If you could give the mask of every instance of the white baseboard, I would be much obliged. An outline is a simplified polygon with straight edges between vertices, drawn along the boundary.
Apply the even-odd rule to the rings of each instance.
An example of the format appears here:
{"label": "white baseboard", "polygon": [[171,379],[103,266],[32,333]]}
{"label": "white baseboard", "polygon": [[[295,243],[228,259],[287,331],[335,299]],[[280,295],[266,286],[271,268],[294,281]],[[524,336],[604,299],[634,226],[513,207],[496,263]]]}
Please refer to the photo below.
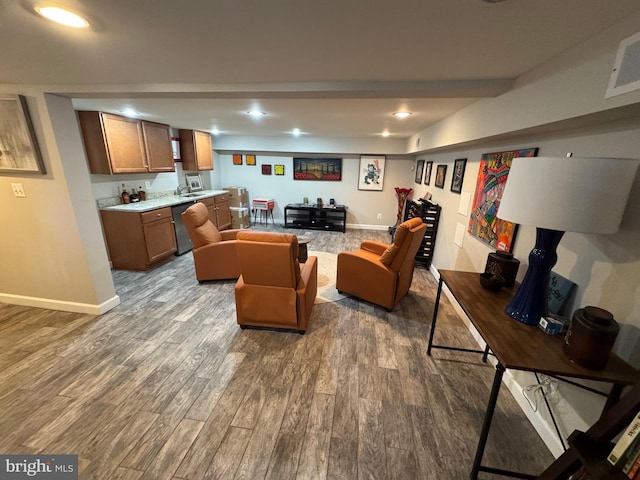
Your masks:
{"label": "white baseboard", "polygon": [[354,229],[371,230],[379,230],[388,231],[389,227],[390,226],[380,225],[358,224],[346,224],[346,228]]}
{"label": "white baseboard", "polygon": [[[391,227],[384,225],[362,224],[354,224],[348,223],[344,226],[349,229],[366,230],[374,230],[387,231]],[[280,219],[273,220],[273,224],[284,225],[284,220]],[[252,220],[248,226],[256,225]],[[257,225],[260,225],[258,222]]]}
{"label": "white baseboard", "polygon": [[[564,452],[562,445],[555,431],[539,413],[533,411],[523,394],[523,389],[528,385],[523,385],[516,380],[511,373],[510,370],[506,370],[503,376],[503,383],[509,390],[525,415],[538,434],[552,454],[557,458]],[[465,324],[476,341],[480,349],[484,349],[486,344],[465,313],[445,285],[443,292],[450,301],[455,311]],[[430,270],[436,279],[440,278],[439,272],[432,264]],[[495,365],[496,359],[489,356],[488,361]],[[529,383],[535,383],[535,377],[531,374],[532,381]]]}
{"label": "white baseboard", "polygon": [[106,301],[100,304],[88,304],[33,297],[7,294],[0,294],[0,302],[3,303],[41,308],[61,311],[97,315],[101,315],[107,312],[121,303],[119,296],[115,295]]}

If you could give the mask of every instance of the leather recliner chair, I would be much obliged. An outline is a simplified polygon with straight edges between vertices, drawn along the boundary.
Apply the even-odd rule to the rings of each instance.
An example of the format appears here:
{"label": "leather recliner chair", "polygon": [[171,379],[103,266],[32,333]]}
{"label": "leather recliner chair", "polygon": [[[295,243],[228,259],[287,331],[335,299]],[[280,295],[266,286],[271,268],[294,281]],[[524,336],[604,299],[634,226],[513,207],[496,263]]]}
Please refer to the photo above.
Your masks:
{"label": "leather recliner chair", "polygon": [[302,335],[306,331],[317,292],[317,257],[309,256],[304,264],[298,262],[298,241],[295,235],[282,233],[242,231],[237,234],[237,252],[241,273],[235,287],[237,322],[241,327],[256,326],[298,330]]}
{"label": "leather recliner chair", "polygon": [[336,287],[339,292],[349,294],[383,307],[389,311],[399,302],[408,291],[411,286],[415,263],[415,256],[423,239],[427,226],[420,217],[416,217],[408,220],[399,225],[395,233],[393,245],[375,241],[366,241],[362,242],[359,250],[343,252],[338,255]]}
{"label": "leather recliner chair", "polygon": [[186,229],[193,244],[193,254],[196,276],[199,282],[210,280],[233,279],[240,277],[240,270],[236,253],[236,235],[240,230],[236,229],[219,231],[209,218],[207,208],[204,204],[197,202],[182,213],[182,218]]}

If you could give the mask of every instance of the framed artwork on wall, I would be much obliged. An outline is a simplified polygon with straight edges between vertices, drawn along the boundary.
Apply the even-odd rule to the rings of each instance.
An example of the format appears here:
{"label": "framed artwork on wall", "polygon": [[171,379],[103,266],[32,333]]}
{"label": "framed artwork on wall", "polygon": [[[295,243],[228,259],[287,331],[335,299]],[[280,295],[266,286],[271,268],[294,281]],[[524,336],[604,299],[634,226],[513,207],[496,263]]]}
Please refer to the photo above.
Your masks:
{"label": "framed artwork on wall", "polygon": [[425,164],[425,160],[420,159],[422,160],[418,160],[416,164],[415,175],[414,182],[420,184],[422,181],[422,177],[424,169]]}
{"label": "framed artwork on wall", "polygon": [[257,156],[248,154],[247,156],[246,154],[246,165],[248,165],[255,166],[256,164],[256,157]]}
{"label": "framed artwork on wall", "polygon": [[488,153],[482,155],[480,163],[471,213],[468,226],[468,233],[497,250],[511,252],[517,231],[517,224],[501,220],[496,215],[513,158],[520,157],[536,157],[538,148],[527,148],[518,150]]}
{"label": "framed artwork on wall", "polygon": [[437,166],[435,182],[434,185],[439,188],[444,188],[444,186],[446,175],[447,165],[442,164],[444,165],[439,165]]}
{"label": "framed artwork on wall", "polygon": [[23,173],[46,173],[43,161],[27,105],[26,98],[21,95],[0,95],[0,172]]}
{"label": "framed artwork on wall", "polygon": [[242,165],[242,155],[240,154],[233,154],[233,165]]}
{"label": "framed artwork on wall", "polygon": [[284,165],[278,164],[277,163],[274,167],[274,171],[275,175],[284,175]]}
{"label": "framed artwork on wall", "polygon": [[425,172],[424,177],[424,184],[426,185],[430,185],[430,180],[432,171],[433,161],[427,161],[426,164]]}
{"label": "framed artwork on wall", "polygon": [[451,183],[451,191],[457,193],[461,193],[465,170],[467,159],[466,158],[462,159],[456,159],[454,163],[453,173]]}
{"label": "framed artwork on wall", "polygon": [[299,158],[293,157],[293,180],[309,180],[332,181],[341,181],[342,175],[342,158]]}
{"label": "framed artwork on wall", "polygon": [[361,155],[360,160],[358,178],[358,190],[378,191],[382,191],[383,189],[386,156]]}
{"label": "framed artwork on wall", "polygon": [[269,164],[263,164],[262,167],[262,174],[265,175],[271,175],[272,170],[272,166]]}

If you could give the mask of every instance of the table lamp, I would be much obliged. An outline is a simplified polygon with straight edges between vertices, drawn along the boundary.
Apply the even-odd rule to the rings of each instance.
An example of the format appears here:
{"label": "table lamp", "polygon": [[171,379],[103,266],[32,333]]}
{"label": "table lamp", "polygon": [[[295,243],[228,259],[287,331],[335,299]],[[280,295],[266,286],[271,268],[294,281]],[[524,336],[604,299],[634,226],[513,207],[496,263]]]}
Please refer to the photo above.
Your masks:
{"label": "table lamp", "polygon": [[557,260],[556,249],[565,231],[587,233],[613,234],[618,230],[635,176],[639,161],[635,159],[568,157],[521,157],[513,159],[497,214],[503,220],[536,227],[536,243],[529,256],[529,265],[523,280],[517,292],[505,309],[510,316],[525,324],[537,325],[541,317],[547,316],[547,295],[550,272]]}

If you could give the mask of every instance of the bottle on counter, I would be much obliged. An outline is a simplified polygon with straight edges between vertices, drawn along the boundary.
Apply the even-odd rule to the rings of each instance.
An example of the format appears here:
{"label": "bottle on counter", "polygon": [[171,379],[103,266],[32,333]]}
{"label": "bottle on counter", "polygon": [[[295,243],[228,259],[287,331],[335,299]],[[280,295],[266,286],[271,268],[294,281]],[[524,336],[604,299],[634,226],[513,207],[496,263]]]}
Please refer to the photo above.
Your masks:
{"label": "bottle on counter", "polygon": [[122,189],[121,198],[123,204],[129,204],[131,200],[130,197],[130,196],[125,187],[125,186],[124,182],[122,185]]}
{"label": "bottle on counter", "polygon": [[130,195],[130,199],[131,203],[135,203],[140,201],[139,195],[136,192],[135,188],[132,188],[132,192]]}
{"label": "bottle on counter", "polygon": [[140,201],[142,201],[146,200],[146,193],[143,189],[142,191],[142,187],[140,185],[138,192],[138,196]]}

